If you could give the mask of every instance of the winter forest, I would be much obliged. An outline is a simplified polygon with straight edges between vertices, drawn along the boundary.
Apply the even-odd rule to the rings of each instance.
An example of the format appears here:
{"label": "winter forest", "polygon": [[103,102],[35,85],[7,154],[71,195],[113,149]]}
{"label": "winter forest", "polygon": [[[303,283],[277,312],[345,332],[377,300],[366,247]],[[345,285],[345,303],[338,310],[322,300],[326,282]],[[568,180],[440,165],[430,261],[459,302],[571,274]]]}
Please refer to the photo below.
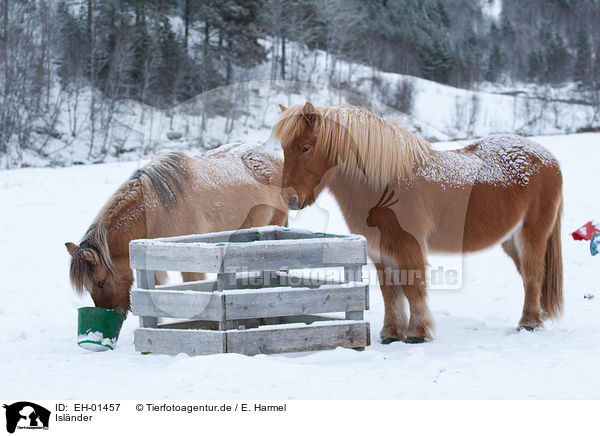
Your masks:
{"label": "winter forest", "polygon": [[[591,0],[303,0],[2,0],[0,43],[0,161],[2,168],[65,165],[145,156],[163,148],[210,148],[254,130],[268,134],[268,121],[252,103],[257,96],[275,106],[280,95],[307,94],[303,86],[334,89],[375,100],[416,119],[430,118],[417,108],[432,101],[421,102],[424,85],[430,93],[442,92],[432,82],[472,91],[466,94],[456,91],[442,122],[423,132],[434,139],[449,139],[511,130],[531,134],[593,130],[600,124],[597,116],[600,104],[600,3]],[[491,95],[511,99],[513,118],[528,120],[522,126],[499,124],[483,126],[487,106],[496,104]],[[562,114],[574,106],[584,119],[561,124]],[[267,92],[262,85],[240,86],[247,81],[272,81]],[[149,127],[147,116],[161,120]],[[159,131],[153,138],[139,130]]]}

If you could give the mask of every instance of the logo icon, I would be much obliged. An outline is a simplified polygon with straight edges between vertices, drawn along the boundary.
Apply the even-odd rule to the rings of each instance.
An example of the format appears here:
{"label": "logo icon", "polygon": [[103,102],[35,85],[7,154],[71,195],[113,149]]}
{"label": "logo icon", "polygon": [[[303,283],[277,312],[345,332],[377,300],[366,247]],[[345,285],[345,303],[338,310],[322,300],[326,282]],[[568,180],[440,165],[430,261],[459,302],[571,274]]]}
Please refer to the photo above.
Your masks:
{"label": "logo icon", "polygon": [[45,408],[34,403],[22,401],[7,405],[2,406],[6,409],[6,428],[9,433],[14,433],[17,428],[22,429],[48,429],[51,412]]}

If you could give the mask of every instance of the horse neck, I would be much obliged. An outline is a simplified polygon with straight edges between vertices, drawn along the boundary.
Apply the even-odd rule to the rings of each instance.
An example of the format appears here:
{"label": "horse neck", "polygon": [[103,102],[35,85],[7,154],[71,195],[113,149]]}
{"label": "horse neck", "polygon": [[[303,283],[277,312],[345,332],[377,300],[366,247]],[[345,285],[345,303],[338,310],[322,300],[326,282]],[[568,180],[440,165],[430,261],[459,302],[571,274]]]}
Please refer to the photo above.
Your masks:
{"label": "horse neck", "polygon": [[329,189],[336,199],[345,218],[347,223],[352,227],[351,222],[352,217],[366,217],[370,208],[374,206],[373,199],[379,198],[380,194],[366,182],[346,174],[342,171],[334,169],[326,184]]}
{"label": "horse neck", "polygon": [[128,256],[129,252],[129,242],[134,239],[147,238],[147,224],[146,207],[138,196],[125,200],[121,200],[118,205],[111,210],[111,213],[103,218],[107,233],[108,244],[112,257],[121,257]]}

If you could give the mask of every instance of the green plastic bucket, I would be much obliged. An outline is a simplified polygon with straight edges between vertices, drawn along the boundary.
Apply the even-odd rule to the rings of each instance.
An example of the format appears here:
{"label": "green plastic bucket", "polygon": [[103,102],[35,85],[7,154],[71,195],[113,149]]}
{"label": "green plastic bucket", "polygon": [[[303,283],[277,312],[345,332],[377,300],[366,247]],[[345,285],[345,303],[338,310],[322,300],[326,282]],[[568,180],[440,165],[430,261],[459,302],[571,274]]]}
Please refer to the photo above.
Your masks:
{"label": "green plastic bucket", "polygon": [[127,312],[124,308],[120,307],[113,309],[107,309],[99,307],[83,307],[78,309],[78,335],[77,342],[79,346],[85,349],[93,351],[101,351],[112,350],[115,348],[122,325],[127,316]]}

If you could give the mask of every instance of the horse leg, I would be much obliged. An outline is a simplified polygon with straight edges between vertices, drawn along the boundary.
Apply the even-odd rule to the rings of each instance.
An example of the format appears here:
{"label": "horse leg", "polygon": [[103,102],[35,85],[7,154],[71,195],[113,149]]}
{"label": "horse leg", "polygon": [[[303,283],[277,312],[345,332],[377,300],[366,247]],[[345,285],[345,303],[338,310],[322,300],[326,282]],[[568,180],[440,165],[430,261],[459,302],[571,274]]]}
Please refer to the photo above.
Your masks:
{"label": "horse leg", "polygon": [[420,245],[413,236],[405,232],[403,232],[406,237],[394,240],[396,252],[394,257],[402,274],[402,289],[409,302],[410,312],[410,317],[405,341],[409,343],[419,343],[423,342],[427,339],[432,339],[433,319],[426,303],[425,260]]}
{"label": "horse leg", "polygon": [[206,278],[206,274],[204,273],[183,272],[182,273],[181,271],[181,275],[184,282],[189,282],[194,281],[205,280]]}
{"label": "horse leg", "polygon": [[512,238],[502,243],[502,247],[506,253],[514,262],[518,272],[521,274],[521,263],[514,239]]}
{"label": "horse leg", "polygon": [[[528,229],[524,226],[519,236],[522,243],[522,248],[520,256],[521,260],[521,273],[523,280],[525,295],[522,316],[519,322],[519,329],[525,329],[531,331],[542,324],[541,294],[545,270],[545,253],[547,244],[545,232],[540,232],[539,229],[532,228]],[[540,233],[544,233],[541,239]]]}
{"label": "horse leg", "polygon": [[[390,277],[386,277],[385,269],[382,263],[375,263],[377,270],[380,287],[384,301],[385,312],[384,319],[384,324],[381,330],[380,335],[382,344],[388,344],[392,342],[404,340],[406,338],[405,333],[407,325],[407,319],[404,307],[404,296],[401,287],[393,282]],[[393,273],[393,270],[387,270]]]}

